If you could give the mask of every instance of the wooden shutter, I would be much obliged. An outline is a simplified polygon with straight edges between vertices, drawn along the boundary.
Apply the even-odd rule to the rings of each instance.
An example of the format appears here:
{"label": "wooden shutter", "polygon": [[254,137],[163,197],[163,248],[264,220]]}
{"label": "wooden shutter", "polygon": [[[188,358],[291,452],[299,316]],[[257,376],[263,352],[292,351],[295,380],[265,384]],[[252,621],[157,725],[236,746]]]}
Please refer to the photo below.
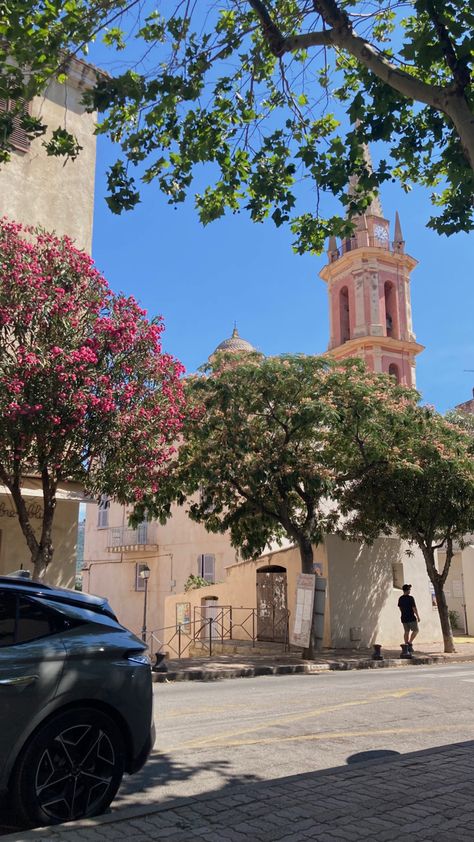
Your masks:
{"label": "wooden shutter", "polygon": [[108,527],[108,522],[110,499],[104,496],[100,498],[98,506],[98,520],[97,524],[98,528],[104,528]]}
{"label": "wooden shutter", "polygon": [[[30,141],[27,136],[25,130],[20,126],[22,114],[16,114],[13,118],[13,129],[8,139],[10,145],[17,150],[25,152],[29,150],[30,146]],[[12,107],[11,101],[3,99],[0,99],[0,111],[10,111]],[[22,113],[29,113],[29,105],[24,103],[22,104]]]}
{"label": "wooden shutter", "polygon": [[215,582],[215,556],[212,554],[202,554],[200,557],[200,565],[201,571],[199,575],[203,578],[210,582]]}

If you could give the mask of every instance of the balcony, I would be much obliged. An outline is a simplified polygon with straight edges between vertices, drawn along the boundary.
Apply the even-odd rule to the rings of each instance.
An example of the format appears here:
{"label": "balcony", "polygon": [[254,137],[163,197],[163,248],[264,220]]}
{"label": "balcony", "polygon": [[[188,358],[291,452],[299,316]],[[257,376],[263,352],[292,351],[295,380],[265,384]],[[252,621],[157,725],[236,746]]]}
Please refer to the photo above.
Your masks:
{"label": "balcony", "polygon": [[158,524],[154,523],[145,522],[140,524],[135,530],[127,527],[113,527],[108,530],[106,547],[108,552],[128,552],[138,550],[152,550],[158,548]]}

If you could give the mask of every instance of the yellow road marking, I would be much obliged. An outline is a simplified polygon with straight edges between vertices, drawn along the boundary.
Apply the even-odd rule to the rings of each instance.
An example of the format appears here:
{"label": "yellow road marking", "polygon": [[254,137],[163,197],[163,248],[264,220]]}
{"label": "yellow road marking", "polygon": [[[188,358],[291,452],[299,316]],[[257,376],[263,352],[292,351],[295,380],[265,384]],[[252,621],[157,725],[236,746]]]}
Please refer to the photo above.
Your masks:
{"label": "yellow road marking", "polygon": [[234,739],[237,736],[252,733],[273,727],[288,723],[295,722],[337,711],[342,709],[367,705],[379,701],[399,699],[428,688],[420,687],[393,691],[389,693],[375,694],[364,699],[350,701],[311,710],[301,713],[278,717],[271,722],[267,719],[263,722],[253,726],[243,728],[238,731],[233,731],[212,737],[208,736],[183,743],[179,748],[197,748],[201,746],[208,746],[226,738]]}
{"label": "yellow road marking", "polygon": [[[373,729],[362,731],[320,732],[316,734],[309,734],[284,737],[274,737],[255,739],[230,741],[225,743],[214,743],[214,747],[233,747],[247,745],[279,743],[286,742],[315,740],[318,741],[344,738],[349,739],[368,736],[380,736],[421,733],[438,733],[440,729],[439,725],[435,727],[405,728]],[[456,730],[459,726],[455,725],[447,726],[443,725],[443,731]],[[474,725],[467,728],[472,731]]]}

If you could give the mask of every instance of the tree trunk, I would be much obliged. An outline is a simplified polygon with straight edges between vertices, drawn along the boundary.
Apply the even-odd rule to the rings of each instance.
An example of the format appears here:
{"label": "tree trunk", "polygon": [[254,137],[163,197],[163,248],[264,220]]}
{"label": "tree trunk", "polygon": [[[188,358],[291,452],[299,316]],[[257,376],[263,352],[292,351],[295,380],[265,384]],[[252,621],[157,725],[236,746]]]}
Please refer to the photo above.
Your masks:
{"label": "tree trunk", "polygon": [[[305,538],[299,538],[298,542],[301,560],[301,567],[302,573],[314,575],[313,562],[314,555],[311,541]],[[303,658],[311,660],[314,658],[317,647],[316,641],[315,624],[315,615],[313,611],[309,645],[303,652]]]}
{"label": "tree trunk", "polygon": [[434,588],[441,628],[443,636],[444,648],[444,653],[455,653],[455,649],[444,588],[445,581],[448,574],[452,556],[452,545],[450,543],[447,549],[447,556],[443,571],[441,574],[437,570],[435,562],[435,551],[433,547],[421,546],[425,560],[427,571],[431,582]]}
{"label": "tree trunk", "polygon": [[5,483],[9,489],[17,513],[19,524],[26,541],[30,554],[31,563],[33,567],[32,575],[34,579],[43,580],[53,555],[52,528],[56,503],[55,487],[50,485],[48,478],[43,476],[43,515],[40,539],[36,535],[31,523],[26,503],[21,491],[20,479],[9,482],[4,478]]}

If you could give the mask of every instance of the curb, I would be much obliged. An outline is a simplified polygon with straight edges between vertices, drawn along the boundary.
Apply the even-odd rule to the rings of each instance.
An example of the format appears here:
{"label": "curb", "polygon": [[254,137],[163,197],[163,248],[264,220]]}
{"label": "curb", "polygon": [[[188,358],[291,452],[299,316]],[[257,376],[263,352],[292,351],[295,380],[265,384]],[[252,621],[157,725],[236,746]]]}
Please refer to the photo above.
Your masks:
{"label": "curb", "polygon": [[153,682],[162,683],[180,681],[214,681],[228,679],[281,675],[306,674],[317,674],[321,672],[389,668],[404,668],[422,665],[429,665],[441,663],[464,663],[474,661],[474,655],[460,656],[454,658],[440,654],[415,657],[410,659],[386,658],[382,660],[362,659],[358,660],[330,661],[320,663],[310,662],[305,662],[298,664],[264,664],[245,667],[208,669],[196,667],[191,667],[181,670],[170,670],[166,672],[153,672]]}

